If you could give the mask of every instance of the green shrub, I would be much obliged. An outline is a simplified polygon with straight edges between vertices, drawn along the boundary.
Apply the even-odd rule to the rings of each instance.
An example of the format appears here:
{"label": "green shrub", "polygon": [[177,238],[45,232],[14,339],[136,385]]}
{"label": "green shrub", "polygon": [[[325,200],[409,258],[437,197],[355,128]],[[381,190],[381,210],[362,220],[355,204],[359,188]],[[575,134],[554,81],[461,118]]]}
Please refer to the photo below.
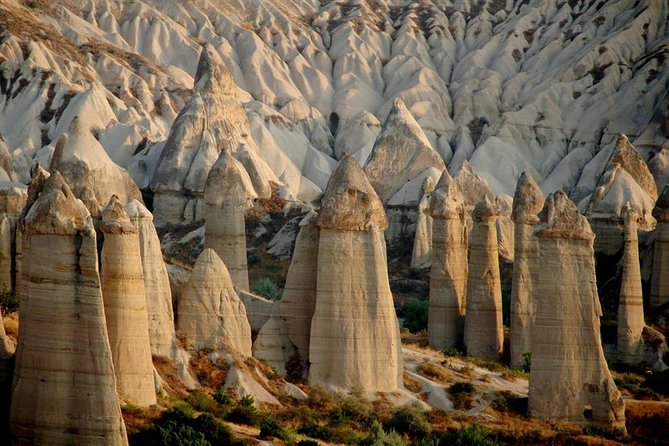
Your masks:
{"label": "green shrub", "polygon": [[524,352],[522,355],[523,359],[523,363],[520,369],[524,371],[524,372],[529,373],[531,368],[531,356],[532,358],[531,352]]}
{"label": "green shrub", "polygon": [[251,288],[251,291],[256,294],[264,297],[270,300],[275,301],[280,300],[282,293],[280,289],[272,279],[266,278],[261,278],[255,282]]}
{"label": "green shrub", "polygon": [[232,422],[252,426],[258,426],[262,420],[262,416],[254,406],[254,400],[252,396],[243,396],[240,400],[230,412],[225,415],[225,419]]}
{"label": "green shrub", "polygon": [[232,398],[226,388],[221,384],[216,390],[212,398],[219,404],[223,406],[230,406],[233,402]]}
{"label": "green shrub", "polygon": [[18,296],[15,291],[8,291],[4,288],[0,293],[0,309],[4,315],[10,314],[19,310],[19,301]]}
{"label": "green shrub", "polygon": [[278,438],[284,440],[288,440],[288,434],[284,428],[279,425],[277,421],[273,419],[270,415],[266,415],[260,424],[260,435],[259,433],[261,439],[267,439],[273,437]]}
{"label": "green shrub", "polygon": [[452,384],[448,389],[449,394],[452,396],[455,409],[461,410],[465,410],[471,408],[472,400],[472,396],[475,390],[474,386],[469,382],[460,381]]}
{"label": "green shrub", "polygon": [[526,415],[528,404],[528,397],[521,397],[508,391],[502,391],[497,393],[497,395],[492,402],[492,407],[501,412],[513,412],[522,415]]}
{"label": "green shrub", "polygon": [[329,415],[330,423],[333,425],[339,425],[351,421],[366,424],[370,419],[373,409],[370,403],[360,394],[353,393],[349,395],[337,395],[335,399],[337,407],[330,411]]}
{"label": "green shrub", "polygon": [[304,382],[304,375],[306,364],[302,359],[299,353],[296,349],[293,355],[287,360],[285,365],[286,371],[286,377],[289,382],[295,383]]}
{"label": "green shrub", "polygon": [[200,412],[216,413],[218,408],[217,403],[207,394],[200,390],[196,389],[191,392],[186,401],[196,410]]}
{"label": "green shrub", "polygon": [[418,438],[426,437],[430,434],[431,428],[426,418],[424,411],[416,404],[406,404],[395,409],[389,421],[386,423],[385,428],[389,430],[393,430],[400,434],[406,434]]}
{"label": "green shrub", "polygon": [[174,421],[170,421],[163,427],[157,427],[160,445],[165,446],[211,446],[210,442],[206,440],[205,435],[186,425]]}
{"label": "green shrub", "polygon": [[206,439],[213,445],[229,445],[233,444],[233,435],[231,430],[225,425],[214,418],[211,414],[205,413],[197,417],[193,422],[193,428],[198,431],[204,434]]}
{"label": "green shrub", "polygon": [[615,441],[622,442],[626,439],[626,435],[624,429],[618,428],[610,429],[596,425],[588,425],[582,428],[585,435],[601,437]]}
{"label": "green shrub", "polygon": [[472,424],[474,425],[467,426],[457,431],[445,435],[440,438],[439,445],[460,446],[496,446],[500,444],[493,439],[489,438],[491,435],[489,431],[483,427],[477,424]]}
{"label": "green shrub", "polygon": [[405,316],[403,324],[411,333],[416,333],[426,329],[428,324],[428,301],[412,300],[404,306],[404,314]]}
{"label": "green shrub", "polygon": [[375,420],[372,424],[369,436],[361,442],[361,446],[406,446],[400,435],[393,431],[386,433],[383,429],[382,425],[377,421]]}

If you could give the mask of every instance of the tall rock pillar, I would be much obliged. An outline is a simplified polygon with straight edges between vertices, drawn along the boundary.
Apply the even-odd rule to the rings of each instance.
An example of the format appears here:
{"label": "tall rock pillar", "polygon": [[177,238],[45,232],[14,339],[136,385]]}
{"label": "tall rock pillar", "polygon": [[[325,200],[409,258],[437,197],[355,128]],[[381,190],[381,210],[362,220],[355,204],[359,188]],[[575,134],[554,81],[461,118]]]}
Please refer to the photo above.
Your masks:
{"label": "tall rock pillar", "polygon": [[387,221],[383,205],[355,159],[345,155],[331,177],[325,192],[318,221],[320,232],[316,302],[311,328],[309,382],[313,385],[321,385],[332,390],[347,390],[358,386],[367,392],[380,391],[391,392],[401,388],[403,372],[399,328],[389,284],[384,232],[387,227]]}
{"label": "tall rock pillar", "polygon": [[106,322],[119,395],[124,400],[140,406],[149,406],[157,403],[154,382],[143,271],[139,239],[136,228],[132,225],[124,207],[119,201],[118,196],[113,195],[108,204],[102,211],[100,226],[104,239],[101,254],[101,280]]}
{"label": "tall rock pillar", "polygon": [[205,212],[205,248],[210,248],[215,251],[229,270],[234,286],[240,290],[249,291],[249,284],[247,262],[245,223],[244,213],[256,196],[251,181],[243,167],[225,148],[209,173],[206,180],[204,190]]}
{"label": "tall rock pillar", "polygon": [[494,204],[484,195],[475,208],[472,215],[473,225],[469,238],[469,267],[468,271],[466,313],[464,338],[467,355],[488,360],[497,360],[502,352],[503,342],[502,305],[498,247],[496,227],[496,212]]}
{"label": "tall rock pillar", "polygon": [[653,216],[657,221],[657,225],[654,234],[654,251],[651,281],[650,306],[655,307],[669,303],[669,185],[666,185],[657,201],[653,210]]}
{"label": "tall rock pillar", "polygon": [[535,232],[540,242],[540,270],[537,285],[537,310],[532,336],[532,361],[529,388],[529,414],[534,417],[549,419],[563,419],[571,422],[590,423],[625,429],[624,402],[611,377],[601,344],[599,319],[602,314],[596,286],[594,252],[593,247],[594,235],[587,220],[562,191],[549,196],[540,215],[541,222]]}
{"label": "tall rock pillar", "polygon": [[534,226],[539,222],[538,215],[544,203],[544,195],[534,179],[529,173],[523,171],[518,182],[513,201],[512,218],[515,224],[514,234],[515,256],[511,295],[510,322],[510,362],[512,367],[521,367],[524,363],[524,353],[531,353],[531,340],[532,326],[534,322],[536,307],[535,297],[539,268],[539,243],[534,233]]}
{"label": "tall rock pillar", "polygon": [[108,341],[98,267],[96,236],[88,210],[76,198],[59,173],[55,172],[47,180],[41,193],[26,215],[24,230],[24,286],[21,305],[19,338],[14,379],[10,425],[14,445],[128,445],[118,399],[110,346]]}
{"label": "tall rock pillar", "polygon": [[439,349],[460,347],[463,341],[466,300],[468,261],[467,233],[464,212],[464,202],[459,187],[445,169],[432,195],[430,203],[430,212],[433,220],[432,257],[430,280],[428,323],[429,344],[433,347]]}

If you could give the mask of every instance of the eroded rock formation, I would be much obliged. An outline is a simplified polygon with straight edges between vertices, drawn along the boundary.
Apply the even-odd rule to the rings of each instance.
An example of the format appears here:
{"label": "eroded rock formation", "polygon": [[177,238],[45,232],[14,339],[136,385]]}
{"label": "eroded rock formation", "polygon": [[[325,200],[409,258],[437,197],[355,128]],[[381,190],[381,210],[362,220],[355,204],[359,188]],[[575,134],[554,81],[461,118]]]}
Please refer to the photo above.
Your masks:
{"label": "eroded rock formation", "polygon": [[41,193],[26,215],[24,233],[24,288],[20,316],[20,333],[18,342],[11,412],[11,429],[14,445],[128,445],[118,399],[110,346],[108,341],[98,267],[96,236],[88,210],[76,198],[59,173],[55,171],[46,182]]}
{"label": "eroded rock formation", "polygon": [[593,243],[594,235],[586,218],[580,214],[573,202],[561,191],[549,196],[540,215],[540,222],[535,232],[540,244],[540,267],[537,285],[537,310],[532,336],[532,360],[529,393],[529,414],[534,417],[549,419],[559,419],[580,423],[593,423],[609,427],[625,428],[624,402],[614,383],[608,368],[601,343],[599,318],[602,314],[596,286]]}
{"label": "eroded rock formation", "polygon": [[189,341],[193,342],[196,349],[211,349],[215,351],[234,351],[244,356],[251,356],[252,352],[251,339],[251,330],[244,305],[235,291],[230,274],[224,264],[214,250],[206,248],[197,259],[188,282],[184,285],[178,304],[178,332],[185,336]]}
{"label": "eroded rock formation", "polygon": [[424,133],[400,98],[396,99],[376,140],[373,149],[365,166],[364,171],[383,203],[387,202],[404,184],[426,169],[432,167],[443,170],[445,166],[443,159],[432,147]]}
{"label": "eroded rock formation", "polygon": [[157,402],[154,382],[143,271],[139,240],[137,229],[133,226],[123,205],[114,194],[106,207],[102,209],[101,220],[99,227],[104,236],[101,254],[101,280],[107,330],[113,358],[118,393],[123,400],[141,406],[149,406]]}
{"label": "eroded rock formation", "polygon": [[532,176],[524,171],[519,178],[513,201],[512,218],[515,224],[514,232],[515,256],[511,295],[510,322],[510,362],[513,367],[519,367],[523,365],[525,360],[523,354],[531,352],[531,337],[536,308],[536,291],[539,269],[539,243],[534,233],[534,226],[539,223],[538,215],[542,208],[545,199],[541,190]]}
{"label": "eroded rock formation", "polygon": [[515,226],[512,218],[513,202],[513,198],[507,195],[501,194],[495,198],[495,205],[497,212],[496,226],[498,242],[499,256],[509,262],[514,261],[515,249],[514,239],[515,237]]}
{"label": "eroded rock formation", "polygon": [[382,203],[357,162],[351,156],[344,156],[330,179],[323,198],[318,223],[320,231],[316,304],[311,326],[309,383],[332,389],[345,390],[358,386],[366,391],[378,391],[391,392],[402,387],[402,361],[399,328],[390,291],[383,231],[388,227]]}
{"label": "eroded rock formation", "polygon": [[159,239],[153,221],[153,216],[143,204],[136,200],[131,200],[127,205],[127,212],[132,223],[138,231],[143,272],[146,302],[149,323],[148,328],[152,354],[157,356],[172,357],[176,354],[176,340],[172,299],[169,278],[166,266],[162,256]]}
{"label": "eroded rock formation", "polygon": [[663,305],[669,302],[669,185],[666,185],[657,201],[653,210],[653,216],[657,221],[657,225],[654,234],[654,243],[653,266],[651,280],[650,305],[652,307]]}
{"label": "eroded rock formation", "polygon": [[464,339],[467,355],[483,359],[497,360],[502,352],[503,343],[502,302],[496,224],[496,213],[495,206],[487,196],[483,196],[472,213],[473,227],[469,235],[469,256],[467,288],[465,330]]}
{"label": "eroded rock formation", "polygon": [[272,315],[259,332],[253,345],[253,356],[264,361],[275,369],[282,376],[286,376],[286,364],[295,352],[295,350],[288,336],[288,330],[283,320],[277,315]]}
{"label": "eroded rock formation", "polygon": [[245,223],[244,212],[252,204],[252,200],[256,197],[249,178],[243,167],[227,150],[223,150],[207,177],[204,189],[205,213],[205,248],[210,248],[215,251],[228,268],[234,284],[237,289],[249,291],[249,284],[247,262]]}
{"label": "eroded rock formation", "polygon": [[424,182],[422,188],[423,194],[418,206],[418,221],[417,219],[411,262],[410,264],[412,268],[425,268],[430,266],[433,223],[429,208],[430,205],[431,193],[434,189],[434,184],[431,177],[427,177]]}
{"label": "eroded rock formation", "polygon": [[310,212],[300,223],[300,228],[296,241],[290,266],[287,275],[282,298],[278,304],[280,317],[285,323],[288,335],[301,360],[308,364],[309,358],[309,344],[312,320],[315,308],[317,280],[319,229],[316,222],[318,216],[317,212]]}
{"label": "eroded rock formation", "polygon": [[202,218],[202,198],[208,173],[224,148],[229,148],[244,166],[245,171],[252,181],[252,190],[259,196],[267,198],[271,195],[270,182],[280,183],[266,164],[258,155],[247,116],[242,106],[233,77],[212,47],[206,45],[201,54],[195,77],[195,85],[191,97],[175,120],[157,166],[152,187],[155,192],[154,205],[158,224],[182,222]]}
{"label": "eroded rock formation", "polygon": [[467,257],[467,240],[463,197],[457,184],[445,169],[432,195],[430,203],[430,213],[433,219],[432,259],[430,278],[428,324],[429,344],[438,349],[459,347],[463,340],[466,305],[467,277],[468,262]]}

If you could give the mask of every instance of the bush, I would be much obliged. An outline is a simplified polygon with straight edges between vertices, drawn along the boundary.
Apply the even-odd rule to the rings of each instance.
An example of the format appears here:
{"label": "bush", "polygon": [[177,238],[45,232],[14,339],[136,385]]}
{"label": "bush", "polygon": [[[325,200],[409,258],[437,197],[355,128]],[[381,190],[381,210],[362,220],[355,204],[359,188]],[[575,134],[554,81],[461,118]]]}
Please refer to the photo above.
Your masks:
{"label": "bush", "polygon": [[244,396],[225,417],[226,420],[236,423],[252,426],[257,426],[261,423],[262,419],[261,415],[254,406],[254,400],[252,396]]}
{"label": "bush", "polygon": [[208,395],[202,391],[196,389],[191,392],[186,401],[196,410],[200,412],[216,413],[218,408],[216,402]]}
{"label": "bush", "polygon": [[407,404],[395,409],[390,419],[385,425],[386,429],[393,430],[400,434],[406,434],[418,438],[426,437],[430,434],[431,428],[426,418],[425,414],[419,406],[415,404]]}
{"label": "bush", "polygon": [[491,436],[490,432],[482,426],[475,424],[473,424],[455,432],[444,435],[439,442],[440,445],[458,446],[497,446],[499,443],[489,437]]}
{"label": "bush", "polygon": [[210,442],[206,440],[205,436],[200,432],[195,431],[194,429],[184,424],[179,423],[175,421],[170,421],[163,427],[157,427],[157,435],[162,446],[211,446]]}
{"label": "bush", "polygon": [[286,377],[289,382],[295,383],[304,382],[304,374],[306,366],[299,353],[296,349],[293,355],[287,360],[285,365],[286,371]]}
{"label": "bush", "polygon": [[451,385],[448,389],[449,394],[453,397],[453,402],[456,409],[461,410],[465,410],[471,408],[472,403],[471,398],[475,390],[474,386],[469,382],[460,381],[455,383]]}
{"label": "bush", "polygon": [[233,444],[233,435],[231,430],[226,426],[217,420],[210,414],[202,414],[196,418],[193,423],[193,428],[198,431],[204,434],[206,439],[213,445],[229,445]]}
{"label": "bush", "polygon": [[406,304],[404,310],[405,316],[403,326],[407,328],[412,334],[427,329],[428,321],[428,301],[414,300]]}
{"label": "bush", "polygon": [[270,415],[266,415],[260,424],[260,435],[259,433],[261,439],[267,439],[273,437],[284,440],[288,440],[288,435],[284,428],[279,425],[277,421],[273,419]]}
{"label": "bush", "polygon": [[223,406],[227,406],[231,405],[233,401],[232,398],[225,387],[221,385],[216,390],[212,398],[219,404]]}
{"label": "bush", "polygon": [[280,289],[272,279],[266,278],[261,278],[255,282],[251,288],[251,291],[256,294],[264,297],[270,300],[275,301],[280,300],[282,293]]}
{"label": "bush", "polygon": [[15,291],[7,291],[5,288],[0,294],[0,309],[4,315],[10,314],[19,310],[19,301],[18,296]]}
{"label": "bush", "polygon": [[531,352],[525,352],[522,354],[523,360],[523,365],[521,366],[521,370],[527,373],[529,373],[531,368],[531,356],[532,358]]}
{"label": "bush", "polygon": [[400,435],[393,431],[386,433],[379,422],[375,420],[372,425],[369,436],[361,442],[361,445],[366,446],[406,446]]}
{"label": "bush", "polygon": [[504,413],[511,412],[522,415],[526,414],[528,406],[528,398],[518,396],[508,391],[500,391],[492,402],[492,407],[497,410]]}

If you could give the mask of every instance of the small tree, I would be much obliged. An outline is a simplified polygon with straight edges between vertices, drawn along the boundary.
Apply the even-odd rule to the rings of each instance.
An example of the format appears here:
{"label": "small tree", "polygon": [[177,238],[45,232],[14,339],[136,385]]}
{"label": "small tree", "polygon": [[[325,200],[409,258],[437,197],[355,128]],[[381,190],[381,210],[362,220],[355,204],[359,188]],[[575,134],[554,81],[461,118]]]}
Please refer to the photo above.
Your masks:
{"label": "small tree", "polygon": [[276,301],[280,300],[282,294],[280,289],[275,283],[275,282],[268,278],[261,278],[255,282],[251,288],[251,291],[258,295],[262,296],[270,300]]}

